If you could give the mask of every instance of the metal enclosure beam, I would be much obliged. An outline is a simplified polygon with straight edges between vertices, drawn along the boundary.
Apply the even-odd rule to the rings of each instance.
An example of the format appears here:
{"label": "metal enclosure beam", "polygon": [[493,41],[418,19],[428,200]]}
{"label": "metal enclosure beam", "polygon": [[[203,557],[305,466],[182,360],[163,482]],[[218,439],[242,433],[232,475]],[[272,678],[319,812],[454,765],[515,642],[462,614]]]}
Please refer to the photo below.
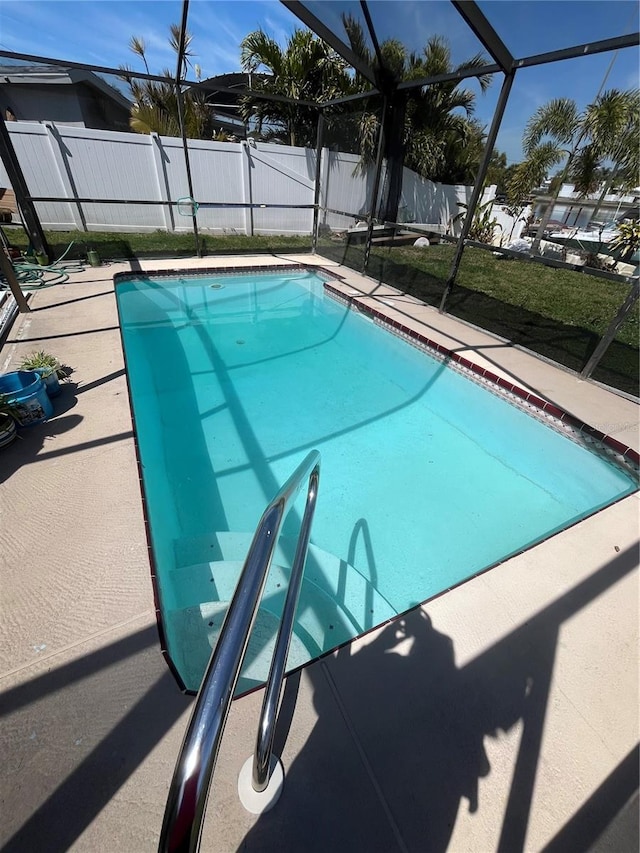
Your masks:
{"label": "metal enclosure beam", "polygon": [[502,86],[487,139],[482,160],[475,181],[474,187],[460,237],[458,241],[449,277],[446,283],[439,309],[442,313],[445,309],[446,303],[456,278],[464,248],[472,223],[476,208],[482,194],[486,175],[508,99],[516,72],[512,70],[510,74],[506,75]]}
{"label": "metal enclosure beam", "polygon": [[57,59],[28,54],[13,52],[4,50],[0,50],[0,57],[25,61],[33,62],[37,64],[56,66],[81,70],[86,70],[91,72],[112,75],[118,78],[129,78],[142,79],[160,82],[172,82],[171,78],[164,75],[157,75],[141,72],[127,71],[120,68],[115,68],[107,66],[102,66]]}
{"label": "metal enclosure beam", "polygon": [[194,198],[188,146],[184,117],[184,111],[181,87],[182,69],[185,47],[189,0],[183,0],[182,18],[179,41],[175,81],[178,115],[182,140],[189,196],[192,201],[192,223],[197,257],[202,257],[195,209],[193,205]]}
{"label": "metal enclosure beam", "polygon": [[382,70],[385,67],[376,33],[366,0],[360,0],[360,5],[362,9],[365,20],[374,49],[379,66]]}
{"label": "metal enclosure beam", "polygon": [[376,88],[367,91],[328,100],[321,103],[320,107],[324,108],[324,107],[344,104],[360,100],[364,100],[381,94],[380,90]]}
{"label": "metal enclosure beam", "polygon": [[[163,75],[158,75],[106,66],[100,66],[15,52],[0,50],[0,57],[22,61],[25,60],[39,64],[56,66],[73,69],[86,70],[91,72],[115,76],[120,79],[137,79],[174,84],[174,78]],[[188,85],[190,89],[208,89],[237,95],[239,90],[219,85],[213,85],[208,81],[198,81],[182,78],[183,84]],[[314,107],[319,105],[315,102],[300,100],[279,95],[255,92],[255,96],[270,101],[279,101],[289,103],[298,103],[304,106]],[[250,88],[247,93],[253,93]]]}
{"label": "metal enclosure beam", "polygon": [[452,4],[494,59],[505,73],[510,72],[513,66],[514,59],[511,53],[473,0],[451,0]]}
{"label": "metal enclosure beam", "polygon": [[34,205],[30,198],[28,187],[4,120],[0,117],[0,156],[5,168],[12,188],[15,194],[17,203],[26,229],[35,252],[47,256],[49,263],[53,260],[50,248],[45,237],[39,218]]}
{"label": "metal enclosure beam", "polygon": [[315,174],[314,197],[313,226],[313,235],[312,252],[316,255],[319,232],[319,213],[320,191],[321,169],[321,162],[324,128],[324,114],[320,113],[318,117],[317,128],[316,159]]}
{"label": "metal enclosure beam", "polygon": [[27,302],[25,294],[23,293],[19,283],[12,263],[5,253],[1,246],[0,248],[0,272],[4,276],[15,299],[20,313],[27,313],[31,310]]}
{"label": "metal enclosure beam", "polygon": [[383,158],[384,144],[385,122],[389,104],[388,98],[385,96],[383,102],[379,134],[374,178],[367,231],[362,272],[367,273],[371,249],[373,234],[373,222],[376,212]]}
{"label": "metal enclosure beam", "polygon": [[627,35],[566,48],[514,60],[514,68],[531,67],[549,63],[591,55],[640,45],[640,33],[636,32]]}
{"label": "metal enclosure beam", "polygon": [[581,372],[582,378],[589,378],[595,369],[613,340],[638,298],[640,293],[640,281],[636,279],[630,291],[607,330]]}
{"label": "metal enclosure beam", "polygon": [[[236,96],[240,94],[245,95],[251,95],[257,99],[274,102],[280,102],[299,105],[312,108],[318,108],[323,105],[317,102],[287,97],[287,96],[263,92],[259,90],[255,90],[248,88],[242,91],[221,85],[213,84],[209,81],[204,81],[193,83],[183,79],[184,84],[188,84],[190,90],[201,90],[205,92],[211,91],[231,94]],[[226,108],[230,108],[230,105],[225,105]]]}
{"label": "metal enclosure beam", "polygon": [[503,71],[499,64],[488,64],[479,68],[462,68],[448,73],[404,81],[398,84],[397,88],[399,91],[404,90],[418,88],[437,83],[453,81],[457,81],[486,74],[492,74]]}

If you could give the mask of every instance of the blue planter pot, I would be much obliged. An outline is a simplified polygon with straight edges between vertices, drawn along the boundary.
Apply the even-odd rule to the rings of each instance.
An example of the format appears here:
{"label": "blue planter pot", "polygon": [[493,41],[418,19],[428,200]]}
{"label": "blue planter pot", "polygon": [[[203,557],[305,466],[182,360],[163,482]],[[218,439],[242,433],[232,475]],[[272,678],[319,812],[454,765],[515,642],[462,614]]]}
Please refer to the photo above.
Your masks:
{"label": "blue planter pot", "polygon": [[7,395],[8,401],[16,406],[16,416],[20,426],[30,426],[43,422],[53,415],[53,407],[46,392],[43,381],[39,374],[34,371],[15,371],[0,376],[0,393]]}
{"label": "blue planter pot", "polygon": [[34,372],[38,373],[44,382],[45,389],[49,397],[55,397],[60,393],[61,389],[55,370],[47,368],[34,368]]}

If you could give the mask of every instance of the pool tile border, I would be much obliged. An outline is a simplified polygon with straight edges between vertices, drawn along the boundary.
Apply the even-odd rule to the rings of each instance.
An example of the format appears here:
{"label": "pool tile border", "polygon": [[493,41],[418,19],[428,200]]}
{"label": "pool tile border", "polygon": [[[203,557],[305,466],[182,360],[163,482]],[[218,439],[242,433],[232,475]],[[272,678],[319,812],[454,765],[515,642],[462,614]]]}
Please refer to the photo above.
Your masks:
{"label": "pool tile border", "polygon": [[255,264],[243,266],[203,267],[156,270],[135,270],[114,273],[114,285],[123,281],[145,277],[169,279],[182,278],[198,278],[205,275],[226,276],[235,276],[239,274],[255,272],[266,274],[287,271],[312,272],[321,274],[322,279],[343,280],[334,272],[320,266],[305,264],[298,262],[265,265]]}
{"label": "pool tile border", "polygon": [[325,281],[324,290],[334,299],[372,318],[376,323],[442,362],[452,362],[451,367],[514,405],[578,443],[601,452],[638,477],[640,473],[640,455],[632,448],[584,422],[553,404],[481,366],[388,315],[374,306],[359,301],[359,297],[366,297],[367,293],[347,294]]}

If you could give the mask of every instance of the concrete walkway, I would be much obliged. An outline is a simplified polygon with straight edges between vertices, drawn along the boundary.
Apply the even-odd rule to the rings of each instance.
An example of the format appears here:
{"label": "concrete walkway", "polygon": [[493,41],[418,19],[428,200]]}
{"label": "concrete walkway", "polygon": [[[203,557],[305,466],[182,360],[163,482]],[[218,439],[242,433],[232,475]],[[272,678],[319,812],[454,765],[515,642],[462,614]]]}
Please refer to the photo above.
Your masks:
{"label": "concrete walkway", "polygon": [[[261,691],[234,702],[213,785],[201,849],[213,851],[421,851],[609,850],[624,853],[638,850],[638,493],[288,678],[277,744],[286,772],[284,796],[273,811],[257,819],[239,806],[236,788],[238,770],[253,750]],[[6,851],[152,851],[156,847],[169,783],[192,701],[179,693],[159,651],[135,450],[113,288],[113,274],[130,267],[116,264],[80,274],[67,284],[34,293],[31,313],[18,318],[0,354],[0,370],[12,369],[29,351],[46,349],[74,368],[48,423],[32,428],[0,456],[0,742],[2,753],[0,842]],[[345,285],[439,340],[638,450],[638,410],[636,405],[342,268]],[[142,263],[149,269],[283,263],[283,256]]]}

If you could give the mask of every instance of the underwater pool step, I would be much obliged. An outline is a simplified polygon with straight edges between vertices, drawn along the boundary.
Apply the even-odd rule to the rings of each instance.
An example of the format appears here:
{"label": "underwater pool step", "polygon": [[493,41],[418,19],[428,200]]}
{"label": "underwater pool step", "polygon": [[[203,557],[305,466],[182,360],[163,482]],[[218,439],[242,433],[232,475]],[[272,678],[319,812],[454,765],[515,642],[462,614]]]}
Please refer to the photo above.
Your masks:
{"label": "underwater pool step", "polygon": [[[311,657],[319,655],[327,649],[346,641],[362,630],[336,600],[307,578],[304,577],[299,599],[294,630],[302,638]],[[174,593],[170,612],[180,611],[217,601],[228,601],[232,598],[243,564],[239,561],[218,561],[210,563],[203,563],[175,570],[170,577]],[[289,571],[278,565],[272,565],[264,590],[259,610],[269,612],[279,621],[287,591]]]}
{"label": "underwater pool step", "polygon": [[[216,561],[178,569],[171,573],[175,594],[175,606],[165,614],[165,625],[170,654],[188,689],[197,690],[243,566],[242,561]],[[334,600],[306,578],[302,585],[287,664],[287,670],[308,662],[330,649],[348,641],[360,630]],[[249,644],[248,655],[242,670],[237,692],[245,691],[266,681],[287,587],[288,571],[280,566],[272,565]]]}
{"label": "underwater pool step", "polygon": [[[295,619],[292,643],[287,665],[288,670],[307,662],[344,643],[366,630],[396,615],[392,607],[353,567],[314,546],[309,553]],[[243,560],[227,560],[198,563],[174,569],[168,576],[169,586],[166,599],[165,624],[169,651],[187,687],[197,689],[243,566]],[[238,688],[242,692],[266,680],[271,655],[288,586],[289,569],[274,562],[268,575],[250,647],[251,651]]]}
{"label": "underwater pool step", "polygon": [[[174,540],[174,558],[176,568],[206,562],[226,560],[244,560],[248,552],[252,540],[253,534],[249,532],[221,531],[214,532],[205,535],[193,537],[184,537]],[[274,556],[275,560],[284,564],[288,562],[279,546]]]}
{"label": "underwater pool step", "polygon": [[[198,563],[173,570],[169,575],[172,594],[170,600],[173,607],[180,608],[207,601],[230,601],[233,595],[243,566],[242,560],[217,560],[209,562]],[[272,564],[263,596],[278,594],[284,595],[288,581],[288,571],[276,564]]]}
{"label": "underwater pool step", "polygon": [[[172,649],[172,657],[188,690],[195,691],[199,688],[206,666],[219,635],[229,602],[212,601],[168,612],[166,616],[166,628],[179,640]],[[280,619],[268,610],[261,608],[258,612],[235,693],[245,692],[264,683],[267,678]],[[287,671],[307,662],[312,658],[302,639],[293,631],[287,662]]]}
{"label": "underwater pool step", "polygon": [[[397,611],[371,581],[345,560],[326,551],[314,544],[310,544],[308,552],[304,577],[337,602],[360,633],[397,615]],[[244,561],[251,542],[253,533],[221,531],[205,536],[174,540],[175,566],[182,567],[215,561]],[[296,538],[281,536],[274,555],[274,564],[287,567],[291,565],[295,552]],[[203,600],[218,597],[209,593]]]}

